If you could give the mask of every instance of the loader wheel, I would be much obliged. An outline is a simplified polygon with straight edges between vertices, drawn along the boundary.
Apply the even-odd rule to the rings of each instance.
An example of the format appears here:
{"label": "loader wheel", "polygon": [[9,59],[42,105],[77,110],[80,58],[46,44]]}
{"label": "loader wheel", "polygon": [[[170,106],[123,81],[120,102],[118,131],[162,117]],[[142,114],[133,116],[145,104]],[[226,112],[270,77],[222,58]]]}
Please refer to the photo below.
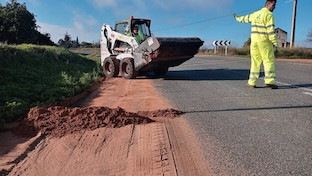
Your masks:
{"label": "loader wheel", "polygon": [[125,58],[121,60],[120,66],[121,76],[124,78],[128,79],[132,79],[136,77],[137,73],[135,70],[134,65],[133,59],[131,58]]}
{"label": "loader wheel", "polygon": [[104,73],[107,78],[117,77],[119,73],[119,60],[115,58],[113,58],[109,57],[105,59],[103,65],[103,69]]}
{"label": "loader wheel", "polygon": [[164,76],[168,71],[168,67],[163,67],[165,68],[160,68],[156,70],[153,71],[156,76]]}

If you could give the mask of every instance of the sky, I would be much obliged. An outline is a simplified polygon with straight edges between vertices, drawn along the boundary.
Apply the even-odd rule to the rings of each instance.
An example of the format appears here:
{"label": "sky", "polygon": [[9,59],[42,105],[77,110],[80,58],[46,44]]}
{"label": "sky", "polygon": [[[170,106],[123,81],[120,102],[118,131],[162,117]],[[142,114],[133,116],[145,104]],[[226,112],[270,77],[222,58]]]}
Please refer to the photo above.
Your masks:
{"label": "sky", "polygon": [[[239,23],[235,21],[232,14],[246,15],[264,7],[265,0],[18,0],[19,3],[25,3],[28,10],[34,14],[37,22],[36,24],[40,26],[39,31],[43,33],[49,33],[53,42],[57,43],[58,39],[63,39],[66,32],[74,39],[78,38],[80,42],[84,41],[93,43],[100,41],[100,29],[103,24],[109,24],[113,27],[116,21],[127,19],[131,16],[139,18],[151,19],[151,31],[154,36],[167,37],[198,37],[205,42],[204,47],[212,48],[212,42],[216,40],[230,40],[232,46],[241,48],[250,35],[250,24]],[[312,43],[306,42],[308,32],[312,30],[312,8],[312,0],[298,0],[297,5],[297,15],[295,39],[295,46],[300,47],[312,47]],[[276,8],[273,13],[275,17],[275,27],[280,28],[287,32],[288,41],[290,40],[292,20],[293,0],[278,0]],[[10,0],[0,0],[0,4],[4,5]]]}

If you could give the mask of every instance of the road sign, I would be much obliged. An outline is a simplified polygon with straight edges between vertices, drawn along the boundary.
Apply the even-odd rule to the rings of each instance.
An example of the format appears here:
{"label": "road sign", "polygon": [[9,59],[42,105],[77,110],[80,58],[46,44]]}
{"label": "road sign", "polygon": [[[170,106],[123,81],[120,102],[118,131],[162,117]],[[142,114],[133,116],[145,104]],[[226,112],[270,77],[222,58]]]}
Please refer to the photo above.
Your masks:
{"label": "road sign", "polygon": [[231,41],[227,40],[222,40],[218,41],[213,41],[213,43],[212,43],[214,46],[214,54],[218,53],[217,52],[217,47],[220,46],[225,46],[225,55],[227,55],[228,49],[228,47],[231,43]]}
{"label": "road sign", "polygon": [[216,46],[227,46],[231,45],[231,41],[227,40],[222,40],[218,41],[213,41],[213,45]]}

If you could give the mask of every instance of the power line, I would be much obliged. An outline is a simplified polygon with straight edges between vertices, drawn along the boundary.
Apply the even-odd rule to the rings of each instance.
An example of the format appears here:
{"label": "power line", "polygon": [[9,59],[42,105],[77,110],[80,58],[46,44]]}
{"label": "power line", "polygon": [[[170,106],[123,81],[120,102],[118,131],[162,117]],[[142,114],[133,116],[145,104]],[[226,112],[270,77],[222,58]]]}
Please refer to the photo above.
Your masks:
{"label": "power line", "polygon": [[[156,30],[153,31],[155,32],[164,31],[174,29],[183,27],[192,25],[197,24],[203,23],[211,21],[216,20],[227,17],[232,16],[233,16],[233,13],[229,14],[224,15],[211,18],[197,21],[192,22],[179,25],[165,28],[160,29]],[[239,14],[243,13],[252,12],[260,8],[258,7],[256,7],[248,10],[237,12]],[[289,1],[284,1],[286,2],[280,5],[281,6],[282,6],[289,3],[287,2]]]}
{"label": "power line", "polygon": [[[229,14],[224,15],[211,18],[203,20],[196,21],[192,22],[179,25],[171,27],[159,29],[157,30],[153,30],[156,32],[169,30],[183,27],[192,25],[197,24],[203,23],[211,21],[216,20],[227,17],[232,16],[233,16],[233,13]],[[248,10],[239,12],[237,13],[244,13],[253,11],[256,9],[252,9]]]}
{"label": "power line", "polygon": [[230,16],[231,15],[223,15],[225,16],[221,16],[208,19],[204,20],[197,21],[189,23],[187,23],[171,27],[161,29],[157,30],[155,30],[155,32],[162,31],[164,31],[174,29],[183,27],[192,25],[196,24],[203,23],[210,21],[212,21],[218,19],[219,19]]}

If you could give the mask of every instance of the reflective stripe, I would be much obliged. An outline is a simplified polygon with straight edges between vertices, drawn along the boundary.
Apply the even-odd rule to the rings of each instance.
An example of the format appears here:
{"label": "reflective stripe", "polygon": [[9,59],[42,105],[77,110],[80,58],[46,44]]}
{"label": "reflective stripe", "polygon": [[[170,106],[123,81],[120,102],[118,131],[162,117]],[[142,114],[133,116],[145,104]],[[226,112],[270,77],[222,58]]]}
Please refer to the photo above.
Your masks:
{"label": "reflective stripe", "polygon": [[273,32],[269,32],[266,34],[271,35],[275,35],[275,34],[274,30]]}
{"label": "reflective stripe", "polygon": [[267,27],[266,26],[258,25],[252,25],[251,27],[264,28],[266,29]]}
{"label": "reflective stripe", "polygon": [[271,25],[266,26],[260,25],[252,25],[251,27],[263,28],[267,29],[265,28],[275,27],[275,25],[273,24]]}
{"label": "reflective stripe", "polygon": [[259,34],[268,35],[272,35],[276,33],[274,32],[263,32],[253,31],[250,33],[255,34]]}
{"label": "reflective stripe", "polygon": [[248,15],[248,22],[250,22],[250,15]]}
{"label": "reflective stripe", "polygon": [[269,72],[264,72],[270,74],[271,73],[275,73],[275,71],[267,71]]}
{"label": "reflective stripe", "polygon": [[257,78],[249,78],[249,80],[257,80]]}

